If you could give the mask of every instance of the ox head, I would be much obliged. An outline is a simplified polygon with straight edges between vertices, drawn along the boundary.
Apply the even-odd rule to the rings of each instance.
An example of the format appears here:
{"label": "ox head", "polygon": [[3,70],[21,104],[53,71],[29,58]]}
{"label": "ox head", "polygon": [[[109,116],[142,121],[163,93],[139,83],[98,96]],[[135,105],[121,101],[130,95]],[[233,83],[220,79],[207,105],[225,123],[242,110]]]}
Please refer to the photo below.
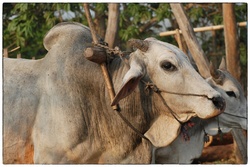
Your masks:
{"label": "ox head", "polygon": [[[223,112],[225,105],[224,100],[219,93],[212,88],[195,70],[183,52],[173,45],[159,41],[153,38],[148,38],[143,41],[139,40],[132,40],[132,45],[138,49],[130,55],[129,64],[130,64],[130,68],[123,79],[123,83],[112,103],[112,105],[117,104],[122,99],[129,95],[137,86],[141,79],[154,83],[161,91],[162,89],[161,95],[173,112],[179,121],[184,122],[188,121],[191,117],[196,116],[204,119],[213,117]],[[177,137],[180,124],[176,121],[169,122],[169,109],[165,106],[164,106],[162,101],[158,99],[153,101],[157,114],[155,114],[155,119],[150,128],[145,134],[151,141],[154,145],[160,147],[168,145],[171,142]],[[177,94],[166,93],[168,92],[173,92]],[[170,134],[167,130],[172,131]],[[197,95],[199,96],[192,96]]]}
{"label": "ox head", "polygon": [[[215,89],[221,93],[226,102],[226,107],[225,112],[218,117],[221,128],[224,133],[228,132],[231,128],[241,128],[246,130],[247,128],[247,101],[244,95],[243,89],[238,81],[226,70],[226,66],[225,59],[223,58],[219,67],[219,69],[215,69],[213,65],[211,63],[210,66],[210,72],[212,76],[211,77],[207,79],[207,82]],[[207,130],[209,134],[213,135],[217,133],[217,128],[216,128],[218,125],[217,121],[208,120],[206,120],[210,122],[207,126],[206,130]]]}
{"label": "ox head", "polygon": [[[226,70],[226,64],[224,59],[222,59],[219,69],[215,69],[213,65],[210,62],[210,72],[212,75],[211,77],[207,78],[207,82],[216,90],[221,93],[226,102],[226,107],[223,113],[216,117],[210,118],[212,119],[202,120],[198,118],[192,118],[191,121],[196,125],[188,130],[187,134],[188,132],[190,139],[188,142],[183,142],[183,136],[180,134],[176,140],[168,146],[160,148],[156,152],[156,163],[192,163],[193,159],[201,156],[202,150],[204,146],[204,129],[207,134],[212,135],[218,135],[218,123],[220,128],[223,133],[227,133],[233,128],[238,128],[247,129],[247,104],[245,96],[241,86],[236,79],[229,74]],[[189,152],[183,152],[183,150],[189,150]]]}

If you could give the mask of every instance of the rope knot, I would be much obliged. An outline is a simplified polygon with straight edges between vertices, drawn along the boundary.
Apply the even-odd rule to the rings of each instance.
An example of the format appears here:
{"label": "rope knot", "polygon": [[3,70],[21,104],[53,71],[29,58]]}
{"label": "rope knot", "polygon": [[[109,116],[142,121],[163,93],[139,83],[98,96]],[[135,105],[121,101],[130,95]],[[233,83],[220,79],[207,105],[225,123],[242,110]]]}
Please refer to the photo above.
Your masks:
{"label": "rope knot", "polygon": [[157,93],[160,93],[160,91],[157,87],[157,86],[152,83],[148,82],[146,82],[145,85],[145,89],[144,89],[147,94],[149,94],[149,91],[150,89]]}

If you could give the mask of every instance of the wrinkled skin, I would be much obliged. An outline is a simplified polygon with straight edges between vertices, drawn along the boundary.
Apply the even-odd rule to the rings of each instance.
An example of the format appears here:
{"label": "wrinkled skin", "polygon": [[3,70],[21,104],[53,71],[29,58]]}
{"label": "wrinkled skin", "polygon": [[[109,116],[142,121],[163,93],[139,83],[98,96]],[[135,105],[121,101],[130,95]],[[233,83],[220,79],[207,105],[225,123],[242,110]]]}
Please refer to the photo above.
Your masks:
{"label": "wrinkled skin", "polygon": [[[107,89],[99,65],[85,59],[83,54],[86,47],[92,42],[90,30],[79,23],[61,23],[51,29],[44,38],[44,45],[48,52],[44,58],[39,60],[27,60],[5,59],[3,63],[4,83],[4,102],[3,107],[4,111],[3,148],[3,163],[37,163],[45,164],[74,163],[151,163],[152,147],[165,147],[178,136],[180,125],[172,116],[157,94],[152,92],[146,94],[144,90],[145,85],[141,80],[154,83],[162,90],[170,90],[177,93],[190,93],[199,94],[205,96],[184,96],[162,93],[164,99],[180,121],[185,122],[193,116],[197,116],[206,119],[222,113],[224,109],[222,96],[202,79],[199,74],[195,71],[186,57],[181,51],[172,45],[150,38],[145,40],[149,42],[149,49],[145,52],[137,50],[127,57],[130,68],[119,58],[114,59],[108,66],[117,95],[113,103],[119,103],[123,115],[142,133],[151,141],[146,141],[139,136],[122,121],[111,107]],[[219,108],[213,98],[218,98],[222,101]]]}
{"label": "wrinkled skin", "polygon": [[[160,148],[156,151],[156,159],[155,163],[166,164],[186,164],[191,163],[195,158],[199,158],[201,156],[204,145],[204,140],[205,132],[209,135],[213,136],[218,134],[218,122],[222,133],[226,133],[230,132],[234,128],[239,128],[247,130],[247,102],[243,91],[241,86],[238,81],[229,74],[225,67],[225,63],[222,61],[221,65],[219,70],[224,74],[224,78],[222,84],[217,84],[212,77],[208,78],[207,81],[212,87],[219,91],[226,101],[226,108],[224,112],[218,116],[210,119],[204,120],[197,118],[190,119],[195,123],[195,126],[189,129],[188,133],[190,137],[190,141],[185,142],[181,133],[176,140],[168,146]],[[228,113],[232,115],[228,115]]]}

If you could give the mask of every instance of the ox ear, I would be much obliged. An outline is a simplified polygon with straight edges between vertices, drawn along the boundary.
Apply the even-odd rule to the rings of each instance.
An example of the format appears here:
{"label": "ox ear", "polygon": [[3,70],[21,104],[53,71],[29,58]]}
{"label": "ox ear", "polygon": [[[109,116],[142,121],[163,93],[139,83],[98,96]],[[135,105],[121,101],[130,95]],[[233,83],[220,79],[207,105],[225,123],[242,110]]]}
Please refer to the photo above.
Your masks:
{"label": "ox ear", "polygon": [[118,104],[120,100],[126,97],[132,93],[135,89],[139,82],[142,77],[143,77],[144,73],[143,69],[141,64],[136,61],[132,61],[130,65],[130,69],[129,70],[125,75],[123,79],[123,82],[121,87],[113,100],[111,104],[111,106]]}
{"label": "ox ear", "polygon": [[151,142],[155,147],[165,147],[171,143],[176,139],[179,134],[180,129],[180,125],[176,120],[168,118],[170,117],[168,116],[159,116],[154,122],[151,126],[149,130],[145,133],[145,135]]}

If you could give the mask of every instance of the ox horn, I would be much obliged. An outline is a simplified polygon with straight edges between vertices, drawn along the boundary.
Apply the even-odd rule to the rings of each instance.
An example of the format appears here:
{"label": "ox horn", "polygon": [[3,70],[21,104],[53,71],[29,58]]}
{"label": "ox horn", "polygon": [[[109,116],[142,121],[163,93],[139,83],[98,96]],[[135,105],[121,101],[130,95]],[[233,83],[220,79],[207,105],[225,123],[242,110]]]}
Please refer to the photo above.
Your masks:
{"label": "ox horn", "polygon": [[130,39],[128,42],[129,45],[134,47],[144,52],[146,52],[148,50],[149,46],[149,42],[147,41],[142,40],[138,39]]}
{"label": "ox horn", "polygon": [[222,85],[224,78],[224,74],[220,71],[217,69],[215,69],[214,64],[213,66],[212,62],[210,62],[209,69],[210,69],[210,73],[212,77],[215,82],[216,83],[220,85]]}

